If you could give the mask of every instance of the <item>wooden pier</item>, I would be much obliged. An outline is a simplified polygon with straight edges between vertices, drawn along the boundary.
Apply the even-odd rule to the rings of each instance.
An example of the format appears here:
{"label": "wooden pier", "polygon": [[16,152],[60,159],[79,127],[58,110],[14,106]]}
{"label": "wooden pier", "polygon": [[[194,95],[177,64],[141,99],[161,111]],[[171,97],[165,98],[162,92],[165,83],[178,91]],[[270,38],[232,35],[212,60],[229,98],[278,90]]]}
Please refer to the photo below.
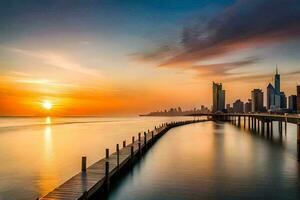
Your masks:
{"label": "wooden pier", "polygon": [[228,122],[241,128],[241,121],[243,118],[243,126],[245,130],[247,123],[247,129],[253,133],[257,134],[261,134],[271,138],[273,138],[274,122],[278,122],[278,128],[280,137],[282,138],[283,130],[284,126],[284,133],[287,134],[287,123],[295,124],[297,127],[296,133],[297,137],[295,143],[297,146],[297,158],[300,162],[300,115],[287,115],[289,114],[282,115],[278,114],[260,113],[215,113],[203,114],[199,114],[189,115],[192,116],[206,116],[214,120]]}
{"label": "wooden pier", "polygon": [[132,142],[126,146],[126,141],[124,141],[121,150],[118,143],[116,146],[116,151],[111,154],[109,153],[109,149],[106,149],[106,157],[100,160],[87,168],[86,165],[87,158],[82,156],[82,171],[74,176],[58,187],[40,199],[43,200],[85,200],[90,198],[97,193],[102,192],[109,191],[110,180],[117,177],[127,166],[132,166],[133,161],[136,160],[150,148],[154,144],[156,140],[169,130],[175,127],[198,122],[206,121],[208,120],[192,120],[188,121],[165,123],[159,126],[154,128],[154,130],[144,132],[143,134],[139,133],[138,138],[132,137]]}

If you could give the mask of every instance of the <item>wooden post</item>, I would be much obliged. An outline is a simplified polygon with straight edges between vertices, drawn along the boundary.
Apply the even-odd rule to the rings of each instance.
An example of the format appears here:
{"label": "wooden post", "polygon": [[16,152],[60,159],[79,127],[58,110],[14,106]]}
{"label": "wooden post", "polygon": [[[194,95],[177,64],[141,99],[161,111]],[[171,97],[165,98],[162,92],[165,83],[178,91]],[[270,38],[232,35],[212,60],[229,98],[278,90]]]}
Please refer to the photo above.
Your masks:
{"label": "wooden post", "polygon": [[147,147],[147,141],[146,132],[144,132],[144,149],[148,148]]}
{"label": "wooden post", "polygon": [[152,134],[152,139],[151,140],[153,144],[154,140],[154,131],[153,130],[151,136]]}
{"label": "wooden post", "polygon": [[270,132],[270,125],[268,120],[267,122],[267,136],[269,136]]}
{"label": "wooden post", "polygon": [[260,133],[260,122],[261,122],[259,118],[258,120],[258,133]]}
{"label": "wooden post", "polygon": [[241,118],[242,117],[238,116],[238,127],[241,127]]}
{"label": "wooden post", "polygon": [[285,120],[285,135],[287,132],[287,117]]}
{"label": "wooden post", "polygon": [[250,130],[250,117],[248,115],[248,130]]}
{"label": "wooden post", "polygon": [[132,144],[131,149],[131,159],[133,159],[134,155],[134,146]]}
{"label": "wooden post", "polygon": [[263,118],[262,123],[262,133],[264,136],[265,130],[265,122]]}
{"label": "wooden post", "polygon": [[272,119],[270,123],[271,127],[271,136],[273,136],[273,123]]}
{"label": "wooden post", "polygon": [[246,127],[246,116],[244,116],[243,119],[244,119],[243,124],[244,130]]}
{"label": "wooden post", "polygon": [[109,188],[109,161],[106,161],[105,164],[105,175],[106,189],[108,192]]}
{"label": "wooden post", "polygon": [[141,141],[141,133],[138,133],[138,141]]}
{"label": "wooden post", "polygon": [[116,144],[116,148],[117,158],[117,168],[119,168],[119,144]]}
{"label": "wooden post", "polygon": [[138,144],[139,152],[140,157],[141,155],[141,142],[139,140]]}
{"label": "wooden post", "polygon": [[132,137],[132,143],[136,142],[135,141],[135,137],[133,135]]}
{"label": "wooden post", "polygon": [[86,163],[87,159],[86,156],[84,156],[82,157],[81,170],[82,172],[86,172]]}
{"label": "wooden post", "polygon": [[106,159],[110,158],[109,157],[109,149],[107,147],[106,152]]}
{"label": "wooden post", "polygon": [[126,140],[124,140],[123,143],[123,148],[127,147],[126,146]]}

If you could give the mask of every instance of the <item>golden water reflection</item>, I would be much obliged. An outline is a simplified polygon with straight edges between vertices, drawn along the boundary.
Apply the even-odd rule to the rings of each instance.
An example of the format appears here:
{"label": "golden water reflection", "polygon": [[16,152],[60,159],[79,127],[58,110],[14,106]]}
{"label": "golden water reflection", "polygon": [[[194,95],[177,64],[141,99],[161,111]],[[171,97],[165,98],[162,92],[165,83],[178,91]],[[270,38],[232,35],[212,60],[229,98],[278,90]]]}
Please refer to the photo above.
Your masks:
{"label": "golden water reflection", "polygon": [[[53,141],[52,130],[51,125],[47,125],[44,130],[44,140],[42,141],[43,145],[43,153],[42,166],[39,173],[38,184],[39,190],[41,194],[45,194],[55,187],[58,186],[59,182],[59,176],[57,171],[54,153],[53,148]],[[51,118],[47,116],[46,120],[46,124],[51,124]]]}

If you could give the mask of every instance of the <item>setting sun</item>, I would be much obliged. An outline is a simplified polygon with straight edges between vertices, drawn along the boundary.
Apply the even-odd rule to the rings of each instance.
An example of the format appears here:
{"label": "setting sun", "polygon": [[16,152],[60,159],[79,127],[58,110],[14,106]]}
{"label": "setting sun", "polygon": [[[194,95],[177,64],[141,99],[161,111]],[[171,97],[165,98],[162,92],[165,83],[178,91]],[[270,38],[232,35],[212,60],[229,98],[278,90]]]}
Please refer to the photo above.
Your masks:
{"label": "setting sun", "polygon": [[49,101],[47,101],[47,100],[42,103],[43,108],[47,109],[45,110],[50,110],[52,108],[53,104]]}

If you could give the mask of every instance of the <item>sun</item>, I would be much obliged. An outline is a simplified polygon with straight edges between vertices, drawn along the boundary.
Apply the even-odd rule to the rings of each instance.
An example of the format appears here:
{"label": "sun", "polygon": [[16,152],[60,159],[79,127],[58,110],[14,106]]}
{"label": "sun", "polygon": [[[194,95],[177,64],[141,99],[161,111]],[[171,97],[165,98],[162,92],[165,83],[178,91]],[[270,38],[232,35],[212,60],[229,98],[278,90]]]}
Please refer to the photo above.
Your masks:
{"label": "sun", "polygon": [[51,110],[53,106],[52,102],[51,102],[47,100],[43,101],[42,105],[44,109],[49,110]]}

